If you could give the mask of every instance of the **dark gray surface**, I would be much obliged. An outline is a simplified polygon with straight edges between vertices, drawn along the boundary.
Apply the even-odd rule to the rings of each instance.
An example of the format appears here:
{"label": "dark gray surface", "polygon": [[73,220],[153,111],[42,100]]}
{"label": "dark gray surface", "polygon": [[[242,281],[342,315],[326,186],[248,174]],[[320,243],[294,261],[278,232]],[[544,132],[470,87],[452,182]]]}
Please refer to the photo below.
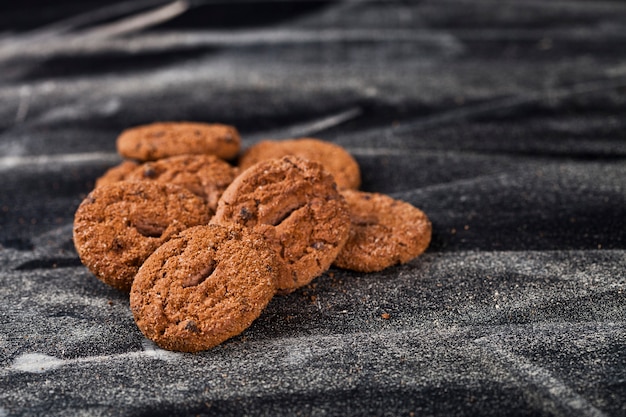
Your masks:
{"label": "dark gray surface", "polygon": [[[154,1],[102,4],[66,1],[49,4],[7,2],[0,14],[0,353],[0,417],[19,415],[337,415],[626,416],[626,5],[621,2],[562,1],[280,2],[175,2],[156,15],[148,12],[165,3]],[[73,213],[98,176],[117,161],[114,137],[126,127],[158,120],[182,119],[231,123],[241,130],[245,147],[264,137],[316,136],[345,146],[363,167],[363,190],[387,193],[422,208],[433,221],[433,243],[425,255],[409,263],[370,275],[332,269],[308,287],[273,300],[260,318],[243,334],[206,353],[188,354],[165,352],[144,339],[131,318],[127,296],[101,284],[80,264],[71,240]],[[145,23],[142,31],[126,23]]]}

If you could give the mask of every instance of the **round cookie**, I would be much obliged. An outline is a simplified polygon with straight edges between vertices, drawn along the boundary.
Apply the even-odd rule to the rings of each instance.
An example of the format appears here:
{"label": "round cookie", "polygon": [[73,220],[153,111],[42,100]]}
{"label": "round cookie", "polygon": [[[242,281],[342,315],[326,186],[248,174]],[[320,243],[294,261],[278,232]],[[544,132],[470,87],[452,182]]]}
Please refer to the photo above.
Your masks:
{"label": "round cookie", "polygon": [[288,265],[289,274],[279,277],[278,288],[281,292],[288,292],[307,284],[329,267],[345,243],[348,235],[350,225],[348,209],[345,200],[337,190],[333,178],[320,164],[294,156],[286,157],[259,162],[241,173],[225,191],[220,200],[212,223],[222,224],[232,222],[246,226],[261,234]]}
{"label": "round cookie", "polygon": [[145,163],[126,175],[126,180],[153,180],[165,183],[172,183],[184,187],[205,200],[211,211],[215,212],[218,200],[223,192],[238,174],[238,168],[232,166],[225,161],[213,155],[180,155]]}
{"label": "round cookie", "polygon": [[96,188],[101,186],[107,184],[120,181],[125,180],[127,176],[139,166],[139,163],[129,160],[124,160],[119,164],[109,169],[100,177],[96,179],[95,186]]}
{"label": "round cookie", "polygon": [[123,131],[117,139],[117,149],[119,154],[126,158],[144,161],[155,160],[175,155],[190,154],[211,154],[223,159],[232,159],[238,154],[241,140],[238,131],[232,126],[220,124],[211,124],[195,122],[160,122],[134,127]]}
{"label": "round cookie", "polygon": [[82,262],[102,281],[120,290],[129,291],[135,274],[145,259],[159,246],[175,234],[191,226],[208,223],[210,219],[210,212],[205,202],[187,190],[176,185],[146,181],[138,182],[122,181],[97,187],[80,204],[75,214],[73,236],[75,247]]}
{"label": "round cookie", "polygon": [[164,349],[188,352],[196,352],[213,347],[245,330],[261,313],[275,293],[275,277],[282,264],[261,236],[250,232],[237,225],[210,225],[193,227],[182,232],[157,249],[145,262],[139,270],[133,283],[130,295],[130,306],[138,327],[146,336]]}
{"label": "round cookie", "polygon": [[275,140],[265,140],[257,143],[246,150],[239,160],[239,167],[243,170],[263,160],[278,158],[288,155],[294,155],[317,162],[323,165],[325,169],[333,175],[338,187],[342,189],[358,189],[361,181],[360,168],[355,159],[341,146],[314,138],[297,138],[299,139]]}
{"label": "round cookie", "polygon": [[342,193],[349,205],[351,226],[349,239],[335,260],[334,265],[341,268],[364,272],[380,271],[385,268],[398,263],[405,263],[423,253],[430,243],[432,227],[430,221],[422,211],[410,204],[379,193],[370,193],[344,189]]}

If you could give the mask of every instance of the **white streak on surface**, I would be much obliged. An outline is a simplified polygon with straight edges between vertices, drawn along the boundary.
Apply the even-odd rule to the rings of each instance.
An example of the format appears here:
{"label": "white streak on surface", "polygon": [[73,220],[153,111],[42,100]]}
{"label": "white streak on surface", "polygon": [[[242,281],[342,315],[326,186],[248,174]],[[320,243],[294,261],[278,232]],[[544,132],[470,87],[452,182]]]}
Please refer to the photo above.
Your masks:
{"label": "white streak on surface", "polygon": [[22,372],[31,373],[42,373],[59,367],[68,362],[52,356],[38,353],[32,353],[30,354],[24,354],[17,357],[11,366],[11,369]]}
{"label": "white streak on surface", "polygon": [[217,30],[193,31],[174,31],[133,35],[126,38],[119,38],[108,36],[85,36],[81,34],[66,34],[34,43],[30,43],[20,48],[10,48],[10,44],[0,48],[0,59],[13,59],[17,57],[48,57],[56,55],[73,55],[90,54],[94,52],[152,52],[172,49],[206,47],[236,47],[260,45],[281,45],[322,44],[341,42],[411,42],[432,46],[448,54],[460,53],[463,49],[462,45],[451,35],[422,30],[384,29],[325,29],[315,30],[283,28],[279,29],[254,29],[233,31]]}
{"label": "white streak on surface", "polygon": [[477,344],[489,355],[493,357],[504,365],[513,374],[536,388],[539,394],[552,400],[560,407],[566,410],[566,415],[586,417],[606,417],[605,413],[598,409],[562,381],[554,376],[550,371],[531,362],[525,358],[517,355],[504,348],[498,343],[487,338],[481,338],[474,341]]}
{"label": "white streak on surface", "polygon": [[144,350],[143,352],[146,356],[162,360],[172,360],[181,354],[163,349],[159,348],[156,344],[151,341],[145,338],[142,344]]}
{"label": "white streak on surface", "polygon": [[626,87],[626,78],[609,78],[605,80],[577,83],[557,89],[533,91],[525,95],[519,95],[491,100],[484,103],[474,104],[445,111],[413,121],[408,121],[390,129],[384,129],[395,133],[407,133],[439,126],[447,126],[451,123],[461,122],[479,116],[492,115],[502,111],[537,102],[544,102],[565,99],[571,97],[618,89]]}
{"label": "white streak on surface", "polygon": [[105,38],[122,35],[138,31],[167,21],[183,13],[188,10],[189,6],[188,2],[184,0],[178,0],[156,9],[130,16],[109,24],[104,24],[81,34],[81,37]]}
{"label": "white streak on surface", "polygon": [[79,364],[86,364],[106,362],[121,360],[149,358],[167,361],[175,360],[181,354],[164,350],[159,348],[150,342],[146,341],[143,344],[144,350],[110,355],[103,355],[84,357],[69,359],[60,359],[49,355],[38,353],[28,353],[18,356],[7,370],[15,372],[36,373],[42,373],[56,369],[65,366]]}
{"label": "white streak on surface", "polygon": [[101,103],[93,104],[87,104],[80,102],[76,104],[66,106],[56,107],[43,114],[38,121],[47,123],[54,122],[59,122],[81,120],[88,117],[108,117],[117,113],[121,108],[121,101],[116,98],[112,98]]}
{"label": "white streak on surface", "polygon": [[302,348],[298,346],[289,346],[286,355],[284,359],[285,363],[289,366],[299,367],[304,366],[313,358],[313,355],[310,347],[306,347]]}
{"label": "white streak on surface", "polygon": [[351,120],[361,115],[362,111],[359,107],[354,107],[338,113],[308,122],[293,125],[285,128],[259,134],[249,135],[249,138],[271,138],[275,139],[290,138],[312,135]]}
{"label": "white streak on surface", "polygon": [[30,106],[30,102],[31,94],[29,86],[21,86],[19,93],[19,100],[18,107],[15,118],[15,124],[21,123],[25,120]]}
{"label": "white streak on surface", "polygon": [[37,167],[45,169],[57,168],[61,165],[70,164],[79,164],[93,162],[116,162],[121,159],[116,153],[98,152],[86,153],[65,154],[53,155],[9,156],[0,158],[0,172],[12,169],[18,167],[31,166],[37,168]]}

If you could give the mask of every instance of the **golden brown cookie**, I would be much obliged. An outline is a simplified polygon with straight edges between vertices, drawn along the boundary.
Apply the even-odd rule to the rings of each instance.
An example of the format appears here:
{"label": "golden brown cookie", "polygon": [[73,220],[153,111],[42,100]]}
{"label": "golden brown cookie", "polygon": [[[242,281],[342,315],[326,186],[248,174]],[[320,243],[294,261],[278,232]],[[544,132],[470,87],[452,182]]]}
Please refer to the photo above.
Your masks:
{"label": "golden brown cookie", "polygon": [[75,246],[82,262],[102,281],[123,291],[129,291],[135,274],[145,259],[158,247],[173,235],[191,226],[206,224],[210,221],[210,212],[205,202],[187,190],[176,185],[146,181],[136,182],[122,181],[97,187],[84,199],[75,213],[73,237]]}
{"label": "golden brown cookie", "polygon": [[261,313],[275,293],[275,280],[277,271],[282,265],[274,251],[270,249],[262,237],[236,225],[217,225],[199,226],[188,229],[171,239],[155,251],[140,268],[133,283],[130,298],[130,306],[139,329],[150,339],[165,349],[188,352],[196,352],[213,347],[245,330]]}
{"label": "golden brown cookie", "polygon": [[328,268],[345,243],[350,226],[348,210],[345,200],[337,190],[333,178],[320,164],[294,156],[286,157],[259,162],[241,173],[226,190],[219,201],[217,211],[211,223],[223,224],[233,222],[249,227],[264,236],[274,250],[286,261],[291,273],[278,279],[278,289],[285,293],[308,283]]}
{"label": "golden brown cookie", "polygon": [[153,180],[165,183],[171,183],[182,186],[205,200],[211,211],[215,212],[218,200],[222,193],[238,174],[238,168],[232,166],[225,161],[213,155],[180,155],[145,163],[126,175],[126,180]]}
{"label": "golden brown cookie", "polygon": [[358,163],[344,148],[336,144],[313,138],[297,138],[299,139],[275,140],[265,140],[257,143],[246,150],[239,160],[239,167],[244,170],[258,162],[269,159],[278,158],[288,155],[294,155],[317,162],[323,165],[325,169],[333,175],[339,188],[358,189],[361,181],[360,169]]}
{"label": "golden brown cookie", "polygon": [[125,130],[117,139],[117,149],[119,154],[126,158],[147,161],[155,160],[175,155],[190,154],[211,154],[223,159],[232,159],[238,154],[240,147],[240,137],[238,131],[232,126],[220,124],[211,124],[195,122],[161,122],[139,126]]}
{"label": "golden brown cookie", "polygon": [[364,272],[380,271],[385,268],[398,263],[405,263],[423,253],[430,243],[432,226],[430,221],[424,213],[409,203],[394,199],[383,194],[363,192],[345,189],[342,193],[349,205],[351,226],[349,239],[335,260],[334,265],[342,268]]}
{"label": "golden brown cookie", "polygon": [[103,185],[125,180],[127,176],[139,166],[139,163],[129,160],[124,160],[119,164],[107,170],[102,176],[97,179],[95,183],[95,187],[99,187]]}

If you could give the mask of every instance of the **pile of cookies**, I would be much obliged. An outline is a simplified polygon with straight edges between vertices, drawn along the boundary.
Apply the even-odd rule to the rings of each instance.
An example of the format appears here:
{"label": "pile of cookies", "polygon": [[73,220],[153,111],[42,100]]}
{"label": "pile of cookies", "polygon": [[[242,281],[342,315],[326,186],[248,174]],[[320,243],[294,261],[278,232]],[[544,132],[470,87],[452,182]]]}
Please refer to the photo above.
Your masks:
{"label": "pile of cookies", "polygon": [[130,292],[130,306],[139,329],[150,339],[165,349],[192,352],[208,349],[240,333],[257,318],[273,296],[291,292],[309,283],[332,266],[364,272],[378,271],[395,264],[407,262],[424,252],[430,243],[431,225],[425,214],[414,206],[382,194],[359,191],[360,169],[354,158],[341,146],[311,138],[261,141],[240,153],[241,140],[236,128],[227,125],[184,122],[165,122],[136,127],[125,131],[117,138],[117,148],[124,161],[104,174],[76,211],[74,221],[74,243],[81,260],[100,280],[122,291]]}

